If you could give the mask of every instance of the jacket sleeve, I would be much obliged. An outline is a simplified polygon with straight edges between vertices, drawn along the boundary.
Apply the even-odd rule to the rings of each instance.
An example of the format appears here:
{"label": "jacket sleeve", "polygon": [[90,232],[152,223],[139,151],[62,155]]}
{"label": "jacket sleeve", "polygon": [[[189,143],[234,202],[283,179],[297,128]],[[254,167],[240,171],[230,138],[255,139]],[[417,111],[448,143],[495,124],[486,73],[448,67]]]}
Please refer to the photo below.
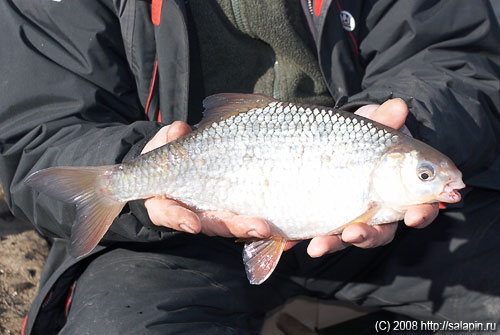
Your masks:
{"label": "jacket sleeve", "polygon": [[466,185],[500,189],[500,28],[488,1],[438,1],[430,0],[402,1],[382,0],[375,3],[366,15],[366,31],[360,43],[360,55],[365,67],[365,72],[362,82],[362,91],[350,98],[378,101],[399,97],[406,101],[411,111],[406,124],[414,136],[428,143],[452,158],[464,174]]}
{"label": "jacket sleeve", "polygon": [[[0,55],[0,175],[11,211],[17,216],[23,217],[32,222],[39,232],[46,236],[68,238],[75,213],[74,206],[53,200],[25,186],[23,182],[26,176],[35,171],[52,166],[91,166],[115,164],[138,154],[147,141],[160,128],[162,124],[146,121],[137,93],[136,84],[125,55],[119,21],[114,6],[103,1],[61,1],[43,0],[37,1],[9,0],[0,2],[0,41],[2,48]],[[124,210],[103,240],[155,240],[161,238],[161,233],[144,227],[126,205]]]}

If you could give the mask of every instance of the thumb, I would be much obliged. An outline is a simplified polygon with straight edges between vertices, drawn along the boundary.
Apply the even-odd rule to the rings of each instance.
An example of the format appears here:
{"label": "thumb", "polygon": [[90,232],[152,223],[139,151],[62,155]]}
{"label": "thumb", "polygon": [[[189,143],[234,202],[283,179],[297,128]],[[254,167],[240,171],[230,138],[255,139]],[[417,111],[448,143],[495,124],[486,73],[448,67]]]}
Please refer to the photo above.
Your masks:
{"label": "thumb", "polygon": [[168,126],[168,129],[166,135],[166,139],[167,143],[175,140],[191,132],[191,128],[190,127],[186,122],[180,121],[176,121],[174,122]]}
{"label": "thumb", "polygon": [[404,124],[406,120],[408,113],[408,108],[406,104],[402,99],[397,98],[388,100],[381,105],[369,105],[361,107],[355,114],[363,116],[387,126],[391,127],[395,129],[400,129]]}
{"label": "thumb", "polygon": [[162,127],[155,135],[145,146],[142,151],[141,154],[151,151],[159,147],[164,145],[169,142],[177,139],[192,131],[187,123],[180,121],[176,121],[171,124],[163,127]]}
{"label": "thumb", "polygon": [[408,115],[408,108],[406,104],[402,99],[397,98],[388,100],[375,110],[370,117],[373,120],[387,126],[391,127],[395,129],[400,129],[404,124]]}

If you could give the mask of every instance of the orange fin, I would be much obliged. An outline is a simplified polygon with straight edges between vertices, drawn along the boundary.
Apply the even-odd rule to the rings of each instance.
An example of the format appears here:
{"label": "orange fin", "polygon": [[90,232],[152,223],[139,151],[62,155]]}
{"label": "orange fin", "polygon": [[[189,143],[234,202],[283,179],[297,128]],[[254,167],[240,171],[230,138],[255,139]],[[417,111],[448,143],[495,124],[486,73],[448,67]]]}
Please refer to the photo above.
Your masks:
{"label": "orange fin", "polygon": [[26,178],[25,183],[38,191],[58,200],[76,204],[76,219],[72,226],[70,250],[70,254],[75,258],[90,253],[102,238],[116,217],[121,211],[125,204],[114,199],[108,195],[103,193],[104,187],[101,182],[105,180],[114,166],[103,166],[99,167],[60,167],[50,168],[35,172]]}
{"label": "orange fin", "polygon": [[274,238],[263,240],[258,240],[246,243],[243,252],[243,259],[248,279],[251,285],[258,285],[265,281],[269,277],[276,267],[286,244],[287,240],[283,238]]}
{"label": "orange fin", "polygon": [[350,225],[357,223],[368,223],[375,215],[380,209],[380,205],[379,205],[375,203],[371,203],[366,211],[354,219],[347,223],[337,228],[328,234],[329,235],[333,235],[342,233],[342,231]]}
{"label": "orange fin", "polygon": [[218,94],[212,95],[204,99],[203,104],[205,109],[203,118],[198,125],[198,128],[203,128],[210,125],[214,122],[217,123],[234,115],[248,111],[254,108],[262,108],[277,100],[262,94],[251,94],[229,93]]}

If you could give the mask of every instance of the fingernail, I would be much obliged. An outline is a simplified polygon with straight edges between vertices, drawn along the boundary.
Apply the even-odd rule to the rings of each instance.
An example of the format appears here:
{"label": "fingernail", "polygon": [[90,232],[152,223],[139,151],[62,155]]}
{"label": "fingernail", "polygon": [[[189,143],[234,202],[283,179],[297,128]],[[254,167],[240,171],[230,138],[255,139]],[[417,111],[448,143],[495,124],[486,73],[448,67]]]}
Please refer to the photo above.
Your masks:
{"label": "fingernail", "polygon": [[363,235],[359,235],[357,239],[353,242],[351,243],[361,243],[366,241],[367,239],[367,237]]}
{"label": "fingernail", "polygon": [[266,237],[260,234],[255,230],[252,230],[247,233],[247,234],[249,237],[260,238],[264,238]]}
{"label": "fingernail", "polygon": [[324,253],[324,251],[320,248],[313,246],[312,248],[310,244],[307,249],[307,253],[311,256],[309,257],[316,258],[321,257]]}
{"label": "fingernail", "polygon": [[351,238],[349,241],[349,243],[360,243],[364,242],[367,238],[362,234],[360,234],[354,238]]}
{"label": "fingernail", "polygon": [[166,130],[166,136],[165,134],[166,138],[166,141],[167,143],[170,142],[169,135],[169,133],[171,129],[170,125],[166,126],[169,128]]}
{"label": "fingernail", "polygon": [[179,227],[180,227],[182,231],[187,232],[193,234],[195,234],[196,231],[190,226],[186,224],[180,224]]}

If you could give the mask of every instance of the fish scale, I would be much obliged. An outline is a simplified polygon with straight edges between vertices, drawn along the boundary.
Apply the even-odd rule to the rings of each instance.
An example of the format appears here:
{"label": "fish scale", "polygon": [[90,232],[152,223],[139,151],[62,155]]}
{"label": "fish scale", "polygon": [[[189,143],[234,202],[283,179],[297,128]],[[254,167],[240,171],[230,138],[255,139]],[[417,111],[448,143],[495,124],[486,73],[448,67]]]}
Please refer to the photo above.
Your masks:
{"label": "fish scale", "polygon": [[[382,154],[398,142],[399,136],[356,115],[331,109],[281,102],[272,102],[266,107],[252,109],[242,114],[234,115],[210,125],[158,150],[143,156],[133,163],[134,168],[124,164],[113,174],[109,187],[113,194],[119,194],[121,202],[161,194],[181,201],[200,210],[209,210],[221,209],[247,215],[267,218],[273,225],[274,233],[290,239],[300,239],[328,233],[359,215],[359,210],[368,206],[367,176]],[[357,191],[348,196],[331,191],[351,187]],[[307,198],[312,205],[304,206],[302,198]]]}
{"label": "fish scale", "polygon": [[401,220],[409,206],[439,201],[458,202],[461,196],[456,190],[464,187],[460,172],[450,159],[429,146],[393,129],[357,115],[325,107],[280,102],[263,95],[239,94],[217,94],[204,99],[205,115],[197,130],[177,140],[138,157],[133,161],[112,166],[90,167],[54,167],[35,172],[26,178],[25,183],[56,199],[77,204],[77,212],[71,234],[70,252],[75,258],[89,253],[99,242],[128,201],[156,196],[167,196],[199,210],[227,210],[237,214],[263,218],[269,223],[271,234],[267,239],[245,242],[243,257],[249,282],[258,285],[268,278],[276,266],[288,240],[299,240],[323,235],[338,234],[351,223],[380,224]]}

